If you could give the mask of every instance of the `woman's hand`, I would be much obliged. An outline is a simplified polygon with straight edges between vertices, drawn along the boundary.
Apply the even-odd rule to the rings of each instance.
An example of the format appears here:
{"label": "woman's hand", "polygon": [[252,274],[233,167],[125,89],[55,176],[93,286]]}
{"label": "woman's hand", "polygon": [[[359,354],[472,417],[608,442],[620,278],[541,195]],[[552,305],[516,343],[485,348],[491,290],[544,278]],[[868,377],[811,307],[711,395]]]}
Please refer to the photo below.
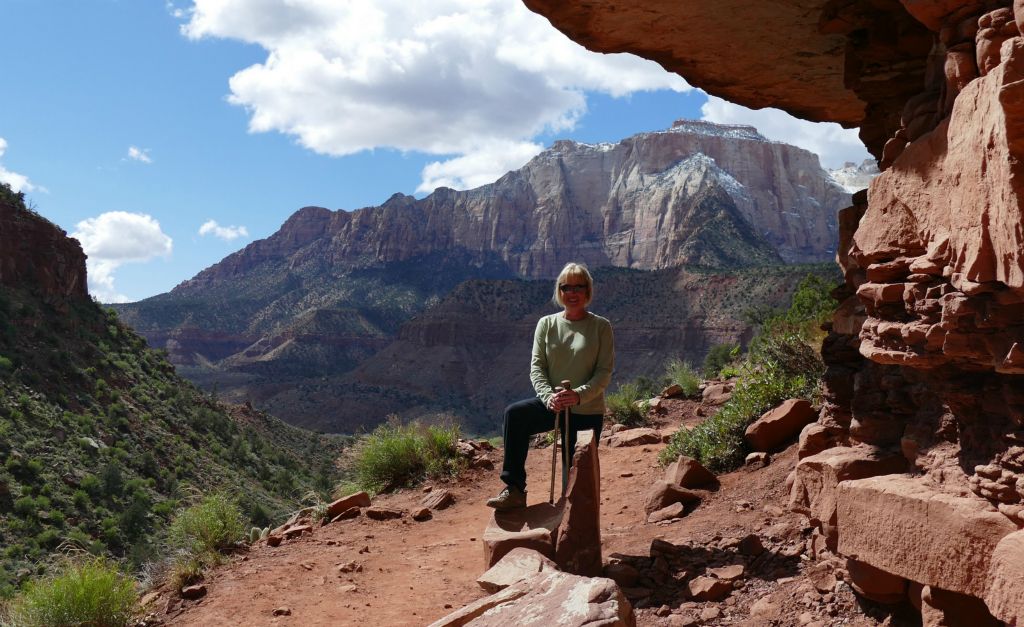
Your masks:
{"label": "woman's hand", "polygon": [[560,391],[551,396],[548,402],[548,409],[556,414],[568,407],[574,406],[580,404],[580,397],[578,393],[570,389]]}

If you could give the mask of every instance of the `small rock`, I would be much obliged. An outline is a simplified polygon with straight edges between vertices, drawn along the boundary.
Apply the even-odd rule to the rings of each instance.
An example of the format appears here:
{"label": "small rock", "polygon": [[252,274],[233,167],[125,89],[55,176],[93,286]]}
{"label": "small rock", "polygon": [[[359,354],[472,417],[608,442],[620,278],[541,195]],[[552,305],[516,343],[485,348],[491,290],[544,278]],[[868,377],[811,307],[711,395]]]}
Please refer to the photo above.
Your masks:
{"label": "small rock", "polygon": [[140,603],[141,607],[145,607],[151,604],[159,598],[160,593],[155,591],[154,592],[150,592],[142,596]]}
{"label": "small rock", "polygon": [[426,507],[423,507],[416,510],[412,513],[412,518],[417,521],[424,521],[429,520],[432,516],[430,509]]}
{"label": "small rock", "polygon": [[764,616],[770,616],[778,612],[777,606],[769,601],[768,597],[763,597],[752,604],[750,611],[751,617]]}
{"label": "small rock", "polygon": [[746,466],[755,468],[767,466],[770,460],[768,453],[764,452],[754,452],[747,455],[745,459],[745,464]]}
{"label": "small rock", "polygon": [[655,612],[656,615],[660,617],[668,617],[671,613],[671,608],[667,605],[661,605]]}
{"label": "small rock", "polygon": [[648,516],[647,521],[649,523],[654,523],[671,520],[682,517],[684,514],[684,504],[676,502],[669,505],[668,506],[653,512]]}
{"label": "small rock", "polygon": [[442,510],[450,506],[455,502],[455,498],[448,489],[443,489],[434,490],[422,499],[421,504],[425,507],[435,510]]}
{"label": "small rock", "polygon": [[762,554],[764,551],[764,547],[758,535],[750,534],[740,540],[738,547],[740,553],[744,555],[755,556]]}
{"label": "small rock", "polygon": [[718,601],[723,599],[730,594],[732,590],[732,586],[729,582],[704,576],[700,576],[695,578],[689,582],[688,586],[692,599],[699,601]]}
{"label": "small rock", "polygon": [[427,485],[423,486],[422,491],[424,493],[428,493],[432,491],[433,487],[434,486]]}
{"label": "small rock", "polygon": [[267,546],[275,547],[280,545],[282,541],[282,537],[277,535],[268,535],[266,539]]}
{"label": "small rock", "polygon": [[369,495],[365,492],[358,492],[339,499],[328,505],[326,516],[327,519],[332,519],[347,510],[353,507],[368,507],[371,503]]}
{"label": "small rock", "polygon": [[313,564],[307,563],[300,563],[301,567],[307,570],[312,570],[314,566]]}
{"label": "small rock", "polygon": [[780,517],[784,514],[784,510],[778,506],[770,505],[765,505],[762,510],[768,515],[774,518]]}
{"label": "small rock", "polygon": [[338,573],[362,572],[363,569],[362,565],[354,561],[350,561],[337,566]]}
{"label": "small rock", "polygon": [[620,477],[625,478],[634,477],[633,473],[628,471],[624,471],[619,474]]}
{"label": "small rock", "polygon": [[180,592],[182,598],[192,600],[198,599],[203,597],[208,593],[204,584],[198,584],[194,585],[183,587]]}
{"label": "small rock", "polygon": [[284,532],[284,536],[288,539],[292,539],[298,537],[307,532],[311,531],[311,527],[307,525],[299,525],[288,528]]}
{"label": "small rock", "polygon": [[272,613],[273,616],[290,616],[292,612],[290,608],[286,606],[285,606],[274,609]]}
{"label": "small rock", "polygon": [[707,607],[701,611],[700,615],[700,619],[705,622],[717,619],[721,616],[721,612],[718,608],[714,607]]}
{"label": "small rock", "polygon": [[698,620],[692,616],[672,615],[669,620],[669,627],[693,627],[699,624]]}
{"label": "small rock", "polygon": [[366,516],[374,520],[385,520],[402,518],[404,514],[403,510],[379,506],[371,506],[365,510]]}
{"label": "small rock", "polygon": [[350,507],[331,519],[329,523],[333,523],[342,520],[350,519],[358,517],[361,513],[361,509],[358,507]]}

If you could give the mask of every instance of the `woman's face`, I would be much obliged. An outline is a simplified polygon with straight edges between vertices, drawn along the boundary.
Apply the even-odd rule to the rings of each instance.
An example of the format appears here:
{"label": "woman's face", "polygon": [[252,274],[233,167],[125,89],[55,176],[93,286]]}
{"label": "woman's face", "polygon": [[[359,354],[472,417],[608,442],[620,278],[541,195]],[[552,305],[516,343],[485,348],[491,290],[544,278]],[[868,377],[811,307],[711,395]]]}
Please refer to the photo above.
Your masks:
{"label": "woman's face", "polygon": [[559,290],[561,299],[566,310],[576,310],[584,308],[588,299],[588,293],[587,282],[581,277],[574,277],[570,275],[563,280],[559,285]]}

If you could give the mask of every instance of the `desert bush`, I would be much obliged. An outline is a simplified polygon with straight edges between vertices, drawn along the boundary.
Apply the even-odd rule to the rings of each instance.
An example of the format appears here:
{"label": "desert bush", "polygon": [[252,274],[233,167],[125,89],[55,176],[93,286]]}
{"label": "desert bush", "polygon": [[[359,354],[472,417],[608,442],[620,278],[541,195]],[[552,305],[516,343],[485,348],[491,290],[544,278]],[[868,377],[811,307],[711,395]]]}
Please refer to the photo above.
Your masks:
{"label": "desert bush", "polygon": [[117,627],[130,625],[136,612],[137,594],[132,579],[121,573],[117,566],[101,558],[77,556],[65,558],[53,574],[41,580],[30,582],[11,604],[9,620],[10,627],[50,627],[88,625],[92,627]]}
{"label": "desert bush", "polygon": [[168,527],[168,541],[171,548],[202,557],[218,555],[244,537],[246,528],[242,515],[236,503],[223,493],[215,493],[205,497],[198,503],[180,511]]}
{"label": "desert bush", "polygon": [[455,447],[461,431],[457,425],[436,425],[424,426],[416,422],[402,425],[393,417],[387,423],[378,427],[356,447],[354,464],[355,484],[359,489],[374,493],[382,492],[413,485],[427,476],[456,475],[466,466]]}
{"label": "desert bush", "polygon": [[683,391],[683,394],[687,397],[695,396],[698,392],[701,381],[700,375],[690,363],[679,358],[672,358],[665,365],[665,376],[669,381],[670,384],[679,384]]}
{"label": "desert bush", "polygon": [[649,406],[648,399],[649,397],[637,382],[628,382],[618,386],[615,392],[610,394],[606,398],[606,406],[609,415],[614,422],[628,426],[638,426],[646,423]]}

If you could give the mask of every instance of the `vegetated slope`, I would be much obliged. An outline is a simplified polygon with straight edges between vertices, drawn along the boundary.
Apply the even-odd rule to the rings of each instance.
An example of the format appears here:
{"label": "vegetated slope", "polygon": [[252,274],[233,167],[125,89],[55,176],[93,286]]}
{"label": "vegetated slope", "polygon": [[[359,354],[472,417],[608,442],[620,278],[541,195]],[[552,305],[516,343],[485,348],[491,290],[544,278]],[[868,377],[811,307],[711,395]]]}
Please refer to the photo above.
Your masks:
{"label": "vegetated slope", "polygon": [[[136,567],[157,556],[162,528],[176,508],[198,494],[221,488],[236,496],[254,524],[267,524],[273,516],[295,508],[299,497],[313,488],[328,489],[335,475],[333,463],[344,443],[341,439],[302,431],[252,409],[219,405],[179,376],[161,353],[148,348],[144,340],[85,295],[84,257],[78,244],[53,225],[24,208],[20,198],[4,187],[0,196],[0,250],[18,249],[18,242],[34,238],[39,246],[17,265],[0,257],[0,547],[0,596],[8,596],[19,582],[45,569],[48,556],[66,541],[96,553],[125,557]],[[58,248],[70,262],[61,266],[47,265]],[[39,272],[54,280],[40,283]],[[82,291],[67,290],[62,287],[81,285]]]}
{"label": "vegetated slope", "polygon": [[[261,405],[286,415],[298,424],[325,431],[350,432],[372,428],[392,412],[406,419],[430,413],[452,413],[460,418],[468,432],[487,435],[499,431],[502,409],[510,402],[533,394],[528,377],[529,356],[536,319],[557,310],[551,303],[551,280],[465,281],[433,307],[403,325],[396,340],[351,371],[342,375],[282,380],[277,388],[251,387],[245,390]],[[728,271],[700,268],[678,268],[649,272],[610,268],[595,270],[596,295],[592,310],[613,322],[616,346],[616,365],[612,387],[640,376],[659,376],[666,359],[679,356],[699,365],[713,345],[748,343],[754,330],[753,316],[770,308],[785,309],[798,283],[810,272],[836,283],[839,275],[832,264],[807,265],[762,267]]]}

